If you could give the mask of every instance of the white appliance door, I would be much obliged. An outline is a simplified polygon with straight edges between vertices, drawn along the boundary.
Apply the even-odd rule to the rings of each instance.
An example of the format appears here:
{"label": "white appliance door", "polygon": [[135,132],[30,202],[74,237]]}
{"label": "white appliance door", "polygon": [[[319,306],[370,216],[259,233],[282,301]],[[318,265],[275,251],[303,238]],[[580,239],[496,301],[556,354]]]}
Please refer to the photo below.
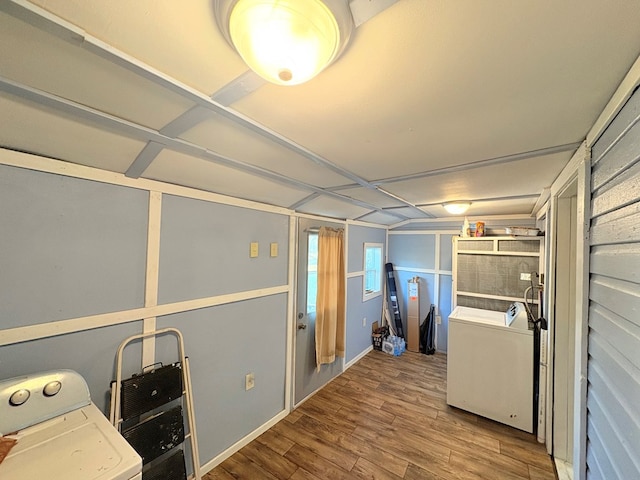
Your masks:
{"label": "white appliance door", "polygon": [[449,338],[447,368],[447,403],[451,405],[497,421],[531,433],[533,429],[533,339],[532,332],[466,321],[461,321],[453,317],[449,317]]}

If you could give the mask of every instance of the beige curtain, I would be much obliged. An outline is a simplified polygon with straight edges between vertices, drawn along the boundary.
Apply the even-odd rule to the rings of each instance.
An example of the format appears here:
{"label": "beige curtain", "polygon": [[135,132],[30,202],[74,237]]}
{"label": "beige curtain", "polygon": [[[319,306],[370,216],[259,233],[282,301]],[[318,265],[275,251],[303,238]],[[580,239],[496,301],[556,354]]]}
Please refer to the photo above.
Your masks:
{"label": "beige curtain", "polygon": [[315,331],[316,353],[316,363],[319,371],[321,364],[332,364],[336,357],[345,357],[345,281],[344,246],[344,230],[322,227],[319,232],[318,243],[317,290]]}

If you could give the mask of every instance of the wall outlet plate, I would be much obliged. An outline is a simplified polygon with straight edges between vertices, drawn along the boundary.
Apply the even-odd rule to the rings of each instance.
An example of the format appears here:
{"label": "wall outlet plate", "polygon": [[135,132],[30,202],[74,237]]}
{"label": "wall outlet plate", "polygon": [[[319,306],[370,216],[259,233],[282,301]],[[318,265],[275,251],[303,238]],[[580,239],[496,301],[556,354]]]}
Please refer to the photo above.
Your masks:
{"label": "wall outlet plate", "polygon": [[255,387],[255,375],[252,371],[251,373],[248,373],[245,377],[245,390],[249,390]]}
{"label": "wall outlet plate", "polygon": [[254,258],[258,257],[259,251],[259,246],[258,242],[251,242],[250,245],[250,258]]}

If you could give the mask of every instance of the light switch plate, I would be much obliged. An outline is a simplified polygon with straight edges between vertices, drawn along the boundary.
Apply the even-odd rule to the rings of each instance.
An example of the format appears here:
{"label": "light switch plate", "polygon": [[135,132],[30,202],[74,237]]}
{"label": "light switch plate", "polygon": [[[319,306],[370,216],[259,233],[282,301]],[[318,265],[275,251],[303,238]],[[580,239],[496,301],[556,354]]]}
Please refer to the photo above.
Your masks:
{"label": "light switch plate", "polygon": [[278,243],[271,243],[270,246],[270,256],[273,257],[277,257],[278,255]]}

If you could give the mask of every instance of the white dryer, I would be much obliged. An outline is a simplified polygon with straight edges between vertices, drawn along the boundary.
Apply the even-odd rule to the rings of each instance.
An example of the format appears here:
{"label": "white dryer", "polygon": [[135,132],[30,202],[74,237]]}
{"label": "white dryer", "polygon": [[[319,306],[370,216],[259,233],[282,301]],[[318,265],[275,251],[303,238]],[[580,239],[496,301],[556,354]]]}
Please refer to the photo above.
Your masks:
{"label": "white dryer", "polygon": [[533,429],[533,418],[534,390],[533,385],[534,351],[533,330],[529,330],[524,304],[518,302],[511,305],[506,313],[459,306],[455,308],[449,317],[447,363],[447,404],[460,408],[531,433]]}
{"label": "white dryer", "polygon": [[79,374],[70,370],[59,370],[0,381],[0,433],[7,442],[16,442],[0,465],[0,479],[5,480],[44,479],[103,480],[142,480],[142,459],[90,400],[89,391],[85,381]]}

